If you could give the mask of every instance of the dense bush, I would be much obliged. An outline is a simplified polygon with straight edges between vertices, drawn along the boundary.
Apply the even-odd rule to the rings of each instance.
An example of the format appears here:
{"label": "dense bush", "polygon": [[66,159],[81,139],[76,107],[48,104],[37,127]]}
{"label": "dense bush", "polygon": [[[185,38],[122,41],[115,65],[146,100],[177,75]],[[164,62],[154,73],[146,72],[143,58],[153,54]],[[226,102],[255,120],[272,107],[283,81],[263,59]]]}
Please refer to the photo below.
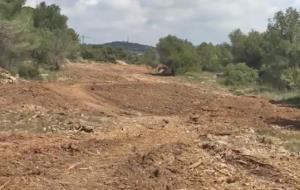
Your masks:
{"label": "dense bush", "polygon": [[247,85],[255,83],[258,79],[258,74],[256,70],[252,69],[249,67],[244,63],[240,63],[236,64],[229,64],[225,69],[224,78],[225,76],[225,81],[224,81],[226,85],[230,85],[239,86]]}
{"label": "dense bush", "polygon": [[203,70],[214,72],[222,71],[224,67],[228,64],[232,62],[233,58],[229,48],[226,44],[215,46],[212,44],[202,43],[201,45],[197,47],[197,52],[199,56],[200,62],[202,66]]}
{"label": "dense bush", "polygon": [[235,62],[245,62],[250,67],[258,70],[261,82],[261,84],[267,84],[279,89],[284,89],[299,88],[300,86],[296,85],[298,79],[300,74],[297,69],[300,65],[300,13],[295,8],[289,8],[284,12],[280,11],[275,14],[274,18],[270,20],[267,31],[263,33],[253,31],[247,34],[242,33],[239,29],[230,34],[231,43]]}
{"label": "dense bush", "polygon": [[34,10],[33,19],[33,24],[35,28],[38,28],[50,31],[61,30],[67,29],[67,17],[63,15],[61,15],[60,10],[60,8],[56,5],[49,5],[49,6],[44,2],[43,2]]}
{"label": "dense bush", "polygon": [[33,50],[33,58],[42,66],[47,69],[52,70],[59,70],[61,65],[66,57],[71,58],[75,58],[79,47],[79,41],[78,36],[73,29],[68,28],[67,23],[67,16],[61,15],[59,6],[53,5],[48,6],[43,2],[35,9],[34,9],[32,18],[33,20],[33,25],[35,29],[35,33],[37,34],[38,43],[38,47]]}
{"label": "dense bush", "polygon": [[38,66],[34,64],[31,62],[25,62],[20,65],[19,64],[18,71],[19,76],[27,79],[39,79],[40,75]]}
{"label": "dense bush", "polygon": [[281,78],[281,80],[285,82],[287,87],[290,89],[299,89],[300,87],[300,68],[298,67],[294,67],[296,68],[289,68],[283,71]]}
{"label": "dense bush", "polygon": [[166,37],[161,39],[157,45],[157,50],[160,58],[160,62],[171,68],[176,74],[181,74],[186,72],[190,70],[195,70],[200,69],[200,62],[199,57],[196,51],[196,50],[192,44],[186,40],[183,40],[178,38],[170,35]]}
{"label": "dense bush", "polygon": [[5,19],[10,19],[16,15],[17,13],[21,11],[22,7],[25,3],[25,0],[1,0],[0,3],[0,16]]}
{"label": "dense bush", "polygon": [[[44,69],[55,70],[59,69],[65,58],[75,58],[78,54],[79,43],[77,34],[76,34],[73,29],[67,27],[67,17],[61,14],[59,6],[53,5],[48,6],[44,3],[42,3],[36,8],[23,7],[25,0],[5,0],[0,2],[0,66],[12,71],[17,71],[22,76],[28,78],[32,77],[35,78],[38,73],[39,68],[43,67]],[[29,62],[34,63],[34,66],[29,64]]]}
{"label": "dense bush", "polygon": [[83,59],[92,60],[102,62],[108,62],[112,63],[116,61],[117,60],[123,60],[132,63],[134,62],[132,55],[131,54],[133,53],[126,52],[123,50],[119,48],[105,47],[107,46],[99,45],[82,45],[81,47],[80,54]]}
{"label": "dense bush", "polygon": [[146,51],[143,55],[142,55],[140,59],[140,63],[143,64],[148,65],[153,68],[157,67],[159,64],[158,55],[155,49],[156,48],[151,48],[147,50]]}

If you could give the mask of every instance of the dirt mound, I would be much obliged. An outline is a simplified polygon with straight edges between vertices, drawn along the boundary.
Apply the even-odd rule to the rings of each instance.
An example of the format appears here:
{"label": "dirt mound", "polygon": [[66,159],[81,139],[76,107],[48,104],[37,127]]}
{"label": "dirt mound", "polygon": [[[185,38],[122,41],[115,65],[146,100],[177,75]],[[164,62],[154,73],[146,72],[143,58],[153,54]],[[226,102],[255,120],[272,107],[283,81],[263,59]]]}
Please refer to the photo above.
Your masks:
{"label": "dirt mound", "polygon": [[190,87],[180,85],[172,84],[142,84],[136,83],[134,84],[127,84],[105,85],[100,85],[87,87],[90,92],[104,98],[112,104],[116,105],[123,109],[139,111],[147,114],[164,115],[177,115],[191,112],[196,107],[205,103],[205,101],[201,101],[201,97],[199,91]]}
{"label": "dirt mound", "polygon": [[[139,79],[135,78],[134,75],[145,75],[145,73],[150,73],[149,69],[140,66],[132,65],[108,64],[110,63],[104,64],[95,63],[91,64],[76,64],[76,66],[73,65],[75,64],[67,65],[64,71],[65,75],[72,79],[72,82],[87,83],[123,83],[129,81],[129,79],[135,81],[139,81]],[[148,78],[150,77],[145,77]]]}
{"label": "dirt mound", "polygon": [[1,87],[0,95],[5,101],[3,106],[8,105],[20,105],[24,104],[41,105],[45,107],[55,107],[60,106],[62,107],[67,104],[66,98],[61,96],[45,86],[41,83],[30,83],[26,84],[21,84],[12,86],[8,85],[5,85]]}
{"label": "dirt mound", "polygon": [[180,143],[175,144],[169,144],[161,146],[154,150],[142,155],[138,154],[128,159],[123,163],[119,165],[117,170],[114,175],[118,180],[118,188],[133,189],[180,189],[186,187],[186,182],[183,176],[178,174],[184,172],[184,167],[187,171],[187,167],[179,159],[184,152],[187,151],[187,145]]}

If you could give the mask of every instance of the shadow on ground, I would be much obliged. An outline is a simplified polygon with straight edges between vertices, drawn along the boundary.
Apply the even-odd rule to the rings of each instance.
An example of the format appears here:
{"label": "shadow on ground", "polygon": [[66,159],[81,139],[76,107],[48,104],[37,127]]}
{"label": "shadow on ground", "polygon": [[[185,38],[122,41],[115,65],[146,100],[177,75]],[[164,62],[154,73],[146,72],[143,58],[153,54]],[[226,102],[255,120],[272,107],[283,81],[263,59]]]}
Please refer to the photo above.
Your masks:
{"label": "shadow on ground", "polygon": [[290,129],[296,130],[300,130],[300,118],[298,119],[292,119],[282,118],[278,117],[280,118],[270,118],[266,120],[266,124],[267,123],[271,125],[275,125]]}
{"label": "shadow on ground", "polygon": [[144,73],[152,76],[168,77],[173,77],[176,75],[174,74],[169,74],[155,73]]}
{"label": "shadow on ground", "polygon": [[295,97],[287,99],[277,101],[273,100],[270,101],[270,103],[281,106],[286,107],[300,108],[300,97]]}

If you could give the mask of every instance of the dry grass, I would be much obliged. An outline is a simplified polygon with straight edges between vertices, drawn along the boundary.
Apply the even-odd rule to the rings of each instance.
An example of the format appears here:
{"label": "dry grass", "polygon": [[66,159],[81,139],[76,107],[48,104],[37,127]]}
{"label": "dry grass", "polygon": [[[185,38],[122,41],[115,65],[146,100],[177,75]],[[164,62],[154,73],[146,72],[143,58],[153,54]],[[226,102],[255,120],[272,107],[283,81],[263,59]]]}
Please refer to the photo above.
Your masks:
{"label": "dry grass", "polygon": [[277,138],[284,142],[283,143],[283,144],[286,149],[293,152],[300,153],[300,133],[299,131],[284,129],[280,129],[268,127],[264,127],[258,130],[257,131],[258,135],[262,137],[268,137]]}

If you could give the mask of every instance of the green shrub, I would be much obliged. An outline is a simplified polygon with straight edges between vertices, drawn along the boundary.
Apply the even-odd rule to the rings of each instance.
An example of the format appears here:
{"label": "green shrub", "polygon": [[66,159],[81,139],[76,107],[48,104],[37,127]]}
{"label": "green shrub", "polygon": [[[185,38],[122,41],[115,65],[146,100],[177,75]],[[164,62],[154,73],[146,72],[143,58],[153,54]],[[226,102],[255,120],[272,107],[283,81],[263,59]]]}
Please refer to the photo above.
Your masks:
{"label": "green shrub", "polygon": [[92,60],[94,61],[112,63],[116,62],[116,60],[121,60],[125,61],[130,64],[140,64],[142,55],[139,55],[135,53],[118,48],[110,47],[103,45],[83,44],[85,45],[81,45],[80,52],[80,56],[84,59]]}
{"label": "green shrub", "polygon": [[298,67],[294,68],[289,68],[283,71],[283,74],[281,76],[281,80],[284,81],[289,89],[299,89],[300,87],[300,68]]}
{"label": "green shrub", "polygon": [[160,61],[163,64],[169,67],[177,74],[183,74],[189,71],[195,71],[202,68],[200,68],[199,57],[192,43],[186,40],[184,40],[180,39],[175,36],[173,36],[169,35],[169,36],[160,39],[159,43],[157,45],[157,51],[159,55]]}
{"label": "green shrub", "polygon": [[75,31],[67,26],[67,17],[61,14],[59,6],[53,5],[47,5],[43,2],[35,8],[23,7],[25,0],[6,0],[0,2],[0,67],[3,67],[11,72],[19,73],[21,77],[28,78],[38,78],[39,74],[38,68],[43,68],[49,70],[59,70],[64,61],[65,58],[75,59],[78,57],[79,47],[79,43],[78,36]]}
{"label": "green shrub", "polygon": [[142,65],[143,64],[148,65],[153,68],[157,67],[159,64],[158,56],[155,48],[149,48],[141,57],[140,61]]}
{"label": "green shrub", "polygon": [[229,64],[225,69],[225,74],[224,72],[225,80],[225,85],[241,86],[255,83],[258,79],[258,74],[256,70],[250,68],[244,63],[240,63],[236,64]]}
{"label": "green shrub", "polygon": [[203,64],[203,70],[205,71],[214,72],[218,72],[223,70],[223,66],[217,62],[215,61],[209,61],[211,62],[207,62]]}
{"label": "green shrub", "polygon": [[38,79],[40,78],[40,74],[39,70],[37,66],[31,62],[26,62],[18,66],[18,73],[20,76],[21,77],[28,79]]}
{"label": "green shrub", "polygon": [[200,62],[204,71],[214,72],[218,72],[223,71],[224,68],[227,64],[232,63],[233,59],[232,55],[229,49],[227,44],[217,45],[216,46],[210,43],[202,43],[196,49],[199,56]]}

